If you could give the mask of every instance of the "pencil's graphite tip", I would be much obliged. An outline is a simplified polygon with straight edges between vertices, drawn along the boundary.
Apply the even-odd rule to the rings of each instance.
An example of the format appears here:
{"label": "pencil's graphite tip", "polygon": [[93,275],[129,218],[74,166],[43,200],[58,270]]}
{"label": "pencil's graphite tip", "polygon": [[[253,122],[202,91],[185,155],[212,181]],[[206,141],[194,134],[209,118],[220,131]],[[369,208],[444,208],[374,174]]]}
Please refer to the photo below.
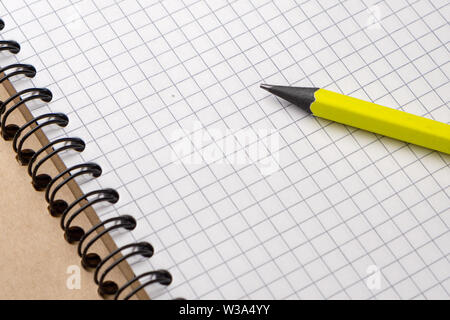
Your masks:
{"label": "pencil's graphite tip", "polygon": [[311,107],[310,109],[311,104],[315,101],[315,92],[320,89],[316,88],[298,87],[281,86],[276,85],[261,84],[260,87],[261,88],[289,102],[300,107],[306,111],[311,112]]}
{"label": "pencil's graphite tip", "polygon": [[261,83],[260,88],[265,90],[269,90],[273,87],[270,85],[266,84],[262,84]]}

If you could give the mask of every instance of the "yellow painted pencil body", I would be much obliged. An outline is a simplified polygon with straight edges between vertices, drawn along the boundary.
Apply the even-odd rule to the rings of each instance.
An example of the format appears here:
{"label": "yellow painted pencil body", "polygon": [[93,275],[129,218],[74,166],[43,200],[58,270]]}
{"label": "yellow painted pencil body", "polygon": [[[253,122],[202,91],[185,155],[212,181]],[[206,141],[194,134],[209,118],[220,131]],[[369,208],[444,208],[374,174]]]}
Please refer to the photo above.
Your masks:
{"label": "yellow painted pencil body", "polygon": [[315,93],[316,100],[311,104],[310,109],[315,116],[334,121],[369,131],[393,138],[450,154],[450,125],[440,122],[383,106],[347,96],[323,89],[319,89]]}

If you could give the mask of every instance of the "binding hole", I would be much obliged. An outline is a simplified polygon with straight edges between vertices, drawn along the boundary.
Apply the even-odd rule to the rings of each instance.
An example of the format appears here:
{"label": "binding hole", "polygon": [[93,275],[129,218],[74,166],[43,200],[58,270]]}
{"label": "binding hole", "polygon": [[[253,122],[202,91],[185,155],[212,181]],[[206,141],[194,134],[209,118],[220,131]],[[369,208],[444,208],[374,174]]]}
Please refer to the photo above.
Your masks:
{"label": "binding hole", "polygon": [[16,159],[19,163],[20,165],[24,166],[28,165],[32,157],[34,156],[35,152],[34,150],[28,149],[23,149],[21,152],[16,155]]}
{"label": "binding hole", "polygon": [[73,227],[71,227],[65,230],[64,237],[66,241],[70,243],[74,243],[80,241],[83,236],[85,232],[84,231],[81,227],[75,226]]}
{"label": "binding hole", "polygon": [[21,48],[21,47],[18,43],[14,43],[13,49],[12,47],[9,51],[13,54],[18,54],[20,52]]}
{"label": "binding hole", "polygon": [[144,257],[149,258],[153,256],[154,252],[153,246],[149,243],[144,242],[140,244],[141,249],[145,250],[146,251],[142,253],[143,258]]}
{"label": "binding hole", "polygon": [[106,281],[99,285],[98,291],[99,295],[103,297],[111,295],[114,295],[118,290],[119,289],[117,284],[115,282],[111,281]]}
{"label": "binding hole", "polygon": [[164,278],[160,280],[160,284],[163,285],[167,286],[171,284],[173,280],[172,276],[168,271],[164,270],[165,271],[161,271],[161,276]]}
{"label": "binding hole", "polygon": [[130,231],[135,229],[137,225],[137,223],[135,219],[131,216],[123,216],[123,221],[125,221],[128,223],[125,225],[125,229]]}
{"label": "binding hole", "polygon": [[96,268],[101,261],[101,259],[99,255],[95,253],[89,253],[83,257],[81,263],[84,269],[85,268],[87,270]]}
{"label": "binding hole", "polygon": [[41,174],[36,176],[35,175],[35,179],[33,179],[32,184],[36,191],[44,191],[52,179],[48,174]]}
{"label": "binding hole", "polygon": [[66,201],[62,200],[55,200],[57,201],[54,201],[48,206],[48,210],[50,214],[54,217],[60,217],[65,210],[67,209],[68,205],[68,204]]}
{"label": "binding hole", "polygon": [[4,140],[8,141],[12,140],[17,132],[19,131],[20,127],[14,124],[11,124],[6,126],[4,131],[2,131],[2,136],[4,139]]}

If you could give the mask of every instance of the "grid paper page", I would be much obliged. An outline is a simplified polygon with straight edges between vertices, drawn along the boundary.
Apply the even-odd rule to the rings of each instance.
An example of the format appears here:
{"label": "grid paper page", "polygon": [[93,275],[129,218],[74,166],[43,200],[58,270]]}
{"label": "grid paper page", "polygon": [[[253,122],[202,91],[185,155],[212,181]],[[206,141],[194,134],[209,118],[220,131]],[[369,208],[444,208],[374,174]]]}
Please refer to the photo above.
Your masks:
{"label": "grid paper page", "polygon": [[[153,268],[168,268],[175,278],[170,288],[148,288],[151,297],[169,298],[330,299],[425,299],[450,297],[450,243],[449,156],[313,117],[258,88],[260,83],[321,87],[449,123],[449,31],[450,5],[446,0],[351,1],[257,0],[1,0],[0,12],[7,25],[1,37],[19,41],[23,51],[16,57],[1,55],[1,65],[17,61],[33,64],[38,70],[37,78],[15,80],[16,89],[34,86],[51,88],[55,97],[52,103],[29,105],[35,115],[50,111],[67,112],[72,122],[65,130],[49,129],[46,133],[51,137],[69,135],[82,137],[89,144],[82,154],[65,154],[63,160],[69,165],[85,161],[96,161],[105,169],[101,179],[81,182],[83,190],[111,186],[119,191],[122,200],[114,207],[96,208],[101,218],[130,213],[138,219],[138,228],[131,233],[113,235],[119,245],[131,240],[150,241],[157,252],[149,261],[136,261],[131,265],[137,273]],[[224,141],[235,147],[235,159],[223,149]],[[194,154],[174,157],[187,144]],[[252,150],[263,151],[254,158]]]}

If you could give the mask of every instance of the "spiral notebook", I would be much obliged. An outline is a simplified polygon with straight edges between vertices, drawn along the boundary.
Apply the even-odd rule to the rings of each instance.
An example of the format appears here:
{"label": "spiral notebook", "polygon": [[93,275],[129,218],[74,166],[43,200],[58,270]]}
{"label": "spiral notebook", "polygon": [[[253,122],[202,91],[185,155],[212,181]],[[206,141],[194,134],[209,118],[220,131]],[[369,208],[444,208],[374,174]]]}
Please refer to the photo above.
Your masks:
{"label": "spiral notebook", "polygon": [[[325,88],[449,123],[448,45],[450,10],[449,2],[436,0],[398,1],[206,0],[66,0],[5,0],[0,3],[1,18],[6,22],[0,37],[18,42],[2,44],[21,53],[2,53],[0,66],[26,62],[38,70],[35,78],[10,77],[17,92],[31,88],[48,88],[32,92],[45,102],[32,99],[27,105],[40,126],[49,112],[55,124],[42,129],[50,141],[68,142],[66,152],[57,152],[67,168],[90,162],[70,172],[88,200],[101,202],[93,206],[99,219],[112,229],[110,235],[135,273],[128,284],[113,284],[105,278],[99,282],[104,294],[117,294],[134,282],[136,291],[143,286],[151,298],[222,299],[448,299],[450,290],[450,243],[449,156],[345,126],[315,118],[259,89],[260,82]],[[62,215],[68,241],[77,242],[87,230],[74,229],[79,203],[50,202],[54,215]],[[36,174],[34,183],[37,189],[56,188],[55,177]],[[101,269],[110,259],[85,253],[86,267]],[[32,163],[30,173],[40,163],[25,151],[22,161]],[[18,130],[10,127],[10,136]],[[91,237],[102,228],[94,228]]]}
{"label": "spiral notebook", "polygon": [[[0,261],[0,300],[35,299],[101,299],[98,294],[90,272],[84,272],[80,266],[80,259],[72,247],[63,241],[61,231],[56,221],[52,221],[47,214],[46,202],[42,200],[42,194],[34,192],[24,167],[18,166],[14,160],[15,153],[8,142],[1,140],[0,145],[0,162],[4,165],[0,166],[0,184],[2,204],[0,211]],[[120,270],[115,270],[109,279],[123,284],[127,280]],[[14,113],[10,119],[12,123],[23,123],[24,120],[20,113]],[[8,95],[4,87],[0,84],[0,100],[7,99]],[[75,271],[80,271],[75,284],[71,280],[71,287],[67,286],[68,280],[72,278]],[[108,248],[96,246],[95,250],[103,255],[108,253]],[[66,197],[71,199],[70,191],[63,190]],[[31,141],[34,146],[39,147],[39,141]],[[55,168],[47,172],[49,172],[56,173]],[[88,228],[89,221],[83,221]]]}

